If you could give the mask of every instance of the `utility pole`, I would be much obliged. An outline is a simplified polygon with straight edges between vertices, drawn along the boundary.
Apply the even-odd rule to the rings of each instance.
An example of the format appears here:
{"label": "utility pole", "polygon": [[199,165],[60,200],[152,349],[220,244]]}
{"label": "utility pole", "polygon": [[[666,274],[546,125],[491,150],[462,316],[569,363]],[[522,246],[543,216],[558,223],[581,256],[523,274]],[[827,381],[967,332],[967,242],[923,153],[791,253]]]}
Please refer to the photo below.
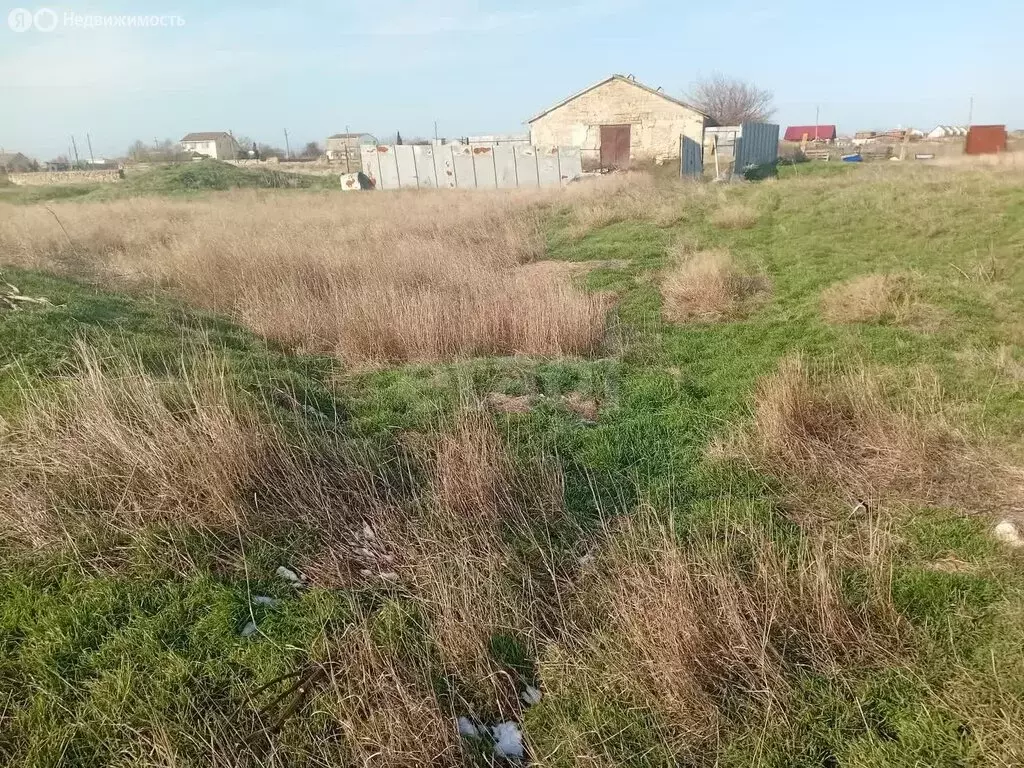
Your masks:
{"label": "utility pole", "polygon": [[434,135],[435,145],[437,144],[438,140],[438,125],[436,119],[434,122]]}
{"label": "utility pole", "polygon": [[284,129],[284,134],[286,145],[286,159],[290,159],[290,150],[289,139],[287,129]]}
{"label": "utility pole", "polygon": [[91,144],[91,138],[89,133],[87,133],[87,141],[90,157],[91,164],[95,164],[95,161]]}
{"label": "utility pole", "polygon": [[818,132],[818,126],[820,118],[820,106],[816,106],[815,129],[815,140],[817,141],[819,137]]}
{"label": "utility pole", "polygon": [[970,98],[969,106],[968,127],[972,124],[973,120],[973,113],[974,99],[973,94]]}
{"label": "utility pole", "polygon": [[71,138],[72,146],[74,150],[75,161],[75,165],[78,166],[80,161],[74,136],[72,134]]}

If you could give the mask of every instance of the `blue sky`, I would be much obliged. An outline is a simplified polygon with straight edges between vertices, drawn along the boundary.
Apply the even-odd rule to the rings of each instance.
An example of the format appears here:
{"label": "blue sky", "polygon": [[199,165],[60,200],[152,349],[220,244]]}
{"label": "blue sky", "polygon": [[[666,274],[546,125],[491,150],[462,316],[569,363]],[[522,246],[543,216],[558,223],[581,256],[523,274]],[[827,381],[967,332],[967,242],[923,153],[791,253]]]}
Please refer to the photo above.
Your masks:
{"label": "blue sky", "polygon": [[[349,128],[376,134],[431,135],[436,119],[442,135],[516,132],[533,113],[612,73],[632,74],[644,82],[681,96],[696,77],[716,71],[746,79],[775,92],[778,123],[812,123],[819,105],[821,123],[837,123],[842,131],[912,125],[929,129],[939,123],[966,122],[972,94],[975,120],[1024,127],[1024,76],[1021,72],[1022,0],[931,0],[927,3],[855,4],[778,0],[770,5],[749,0],[478,0],[411,0],[284,3],[159,0],[119,4],[76,1],[70,5],[47,3],[58,14],[155,14],[180,16],[185,25],[162,28],[57,28],[49,32],[11,30],[6,22],[11,6],[0,7],[0,146],[45,159],[66,151],[72,132],[82,145],[89,132],[97,155],[122,153],[134,139],[174,138],[194,130],[229,130],[280,146],[287,127],[293,147]],[[21,0],[16,4],[35,12],[42,6]]]}

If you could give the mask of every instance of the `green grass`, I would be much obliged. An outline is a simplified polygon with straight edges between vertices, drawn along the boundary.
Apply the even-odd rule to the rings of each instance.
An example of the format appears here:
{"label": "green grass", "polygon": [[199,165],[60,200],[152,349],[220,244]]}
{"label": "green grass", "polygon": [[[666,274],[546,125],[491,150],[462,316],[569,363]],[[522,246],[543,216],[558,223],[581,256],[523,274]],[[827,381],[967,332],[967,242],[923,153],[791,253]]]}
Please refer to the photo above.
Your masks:
{"label": "green grass", "polygon": [[[175,376],[182,347],[207,342],[224,357],[233,387],[301,430],[301,417],[275,411],[274,391],[284,390],[336,419],[335,429],[349,439],[391,446],[404,435],[434,432],[466,399],[491,392],[545,396],[531,413],[496,416],[515,454],[557,458],[564,470],[566,510],[587,536],[603,517],[646,503],[669,512],[682,532],[709,530],[730,514],[745,525],[770,525],[782,541],[803,535],[785,520],[775,481],[706,460],[707,443],[746,420],[754,384],[794,352],[821,368],[866,366],[890,375],[897,400],[921,373],[942,384],[942,404],[974,434],[1009,445],[1024,431],[1021,385],[986,357],[964,353],[1007,345],[1019,361],[1024,343],[1015,313],[1024,303],[1020,232],[1024,231],[1024,185],[989,184],[984,175],[965,175],[955,184],[925,173],[906,183],[871,169],[818,163],[780,168],[779,181],[721,191],[758,209],[758,224],[747,230],[717,230],[708,219],[716,198],[693,204],[676,225],[626,221],[572,239],[557,216],[552,219],[548,257],[578,261],[625,259],[629,265],[594,271],[580,280],[591,289],[617,292],[614,338],[604,358],[587,360],[487,359],[351,373],[327,358],[286,354],[227,321],[166,300],[121,295],[35,272],[5,270],[6,277],[28,295],[45,295],[58,306],[0,315],[0,416],[17,413],[25,387],[49,387],[67,369],[75,338],[137,355],[153,371]],[[8,765],[147,765],[146,745],[165,738],[189,765],[209,760],[201,734],[212,733],[222,749],[258,727],[249,690],[318,655],[322,642],[352,621],[356,608],[403,613],[406,597],[319,589],[296,596],[271,575],[295,553],[290,541],[247,541],[248,575],[222,565],[216,545],[175,541],[175,547],[195,546],[188,576],[160,565],[159,550],[130,554],[119,568],[107,572],[73,557],[12,554],[0,574],[0,720],[0,755]],[[716,752],[700,756],[700,764],[731,766],[964,766],[1022,753],[1024,745],[999,742],[1000,720],[1024,711],[1024,632],[1016,619],[1024,606],[1024,578],[1014,557],[990,542],[985,521],[960,517],[954,510],[909,509],[894,521],[893,598],[908,627],[907,649],[876,666],[794,671],[789,709],[764,723],[744,718],[741,705]],[[656,713],[613,696],[586,701],[572,679],[543,681],[546,697],[524,720],[531,742],[549,754],[580,731],[592,734],[590,748],[616,765],[665,766],[681,760]],[[662,322],[655,277],[668,263],[667,250],[679,236],[724,248],[771,278],[771,299],[751,316],[733,322],[674,326]],[[833,326],[822,320],[818,301],[823,288],[854,275],[897,270],[917,274],[922,300],[939,311],[939,322],[922,330],[880,322]],[[235,186],[274,186],[201,162],[124,182],[136,194],[170,194]],[[277,737],[285,762],[305,765],[325,744],[340,763],[346,755],[323,708],[314,707]],[[267,637],[250,642],[237,635],[249,617],[246,594],[274,594],[284,601],[256,618]],[[598,424],[585,424],[557,400],[573,390],[601,401]],[[498,638],[494,651],[506,667],[525,675],[535,664],[515,641]],[[402,620],[399,646],[423,647],[419,622]],[[958,573],[935,570],[934,563],[951,559],[966,565]],[[439,678],[435,685],[442,700],[461,681]],[[850,573],[848,599],[856,601],[860,575]],[[575,765],[567,751],[548,764]],[[996,679],[1007,694],[992,703]]]}
{"label": "green grass", "polygon": [[323,189],[336,187],[335,176],[300,175],[267,168],[242,167],[214,160],[203,160],[154,167],[138,173],[129,173],[123,181],[108,183],[88,183],[32,187],[11,185],[0,188],[0,202],[27,204],[65,200],[102,201],[148,195],[178,196],[233,189]]}

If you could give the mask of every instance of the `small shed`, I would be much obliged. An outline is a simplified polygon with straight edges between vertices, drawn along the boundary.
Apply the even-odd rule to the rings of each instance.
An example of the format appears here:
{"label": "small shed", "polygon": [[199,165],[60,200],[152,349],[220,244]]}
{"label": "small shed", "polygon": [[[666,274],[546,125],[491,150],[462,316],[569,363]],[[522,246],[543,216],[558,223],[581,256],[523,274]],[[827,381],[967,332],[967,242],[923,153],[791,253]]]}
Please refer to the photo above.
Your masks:
{"label": "small shed", "polygon": [[1006,151],[1007,147],[1007,131],[1005,125],[971,125],[968,131],[965,146],[965,153],[970,155],[993,154]]}
{"label": "small shed", "polygon": [[572,95],[537,114],[529,120],[531,144],[540,147],[566,146],[581,148],[585,167],[624,168],[634,161],[643,159],[660,160],[679,157],[680,137],[685,136],[701,145],[705,126],[714,124],[709,116],[698,109],[656,88],[641,83],[631,76],[615,74]]}
{"label": "small shed", "polygon": [[834,125],[800,125],[787,127],[784,136],[784,140],[790,142],[818,141],[831,142],[835,141],[837,134],[837,127]]}

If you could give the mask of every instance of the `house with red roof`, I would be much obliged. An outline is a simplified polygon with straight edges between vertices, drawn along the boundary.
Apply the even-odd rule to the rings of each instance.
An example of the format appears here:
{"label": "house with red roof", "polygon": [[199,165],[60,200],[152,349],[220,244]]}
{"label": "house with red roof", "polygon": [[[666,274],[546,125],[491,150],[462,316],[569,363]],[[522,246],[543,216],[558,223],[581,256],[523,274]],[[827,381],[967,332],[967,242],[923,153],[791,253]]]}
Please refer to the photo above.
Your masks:
{"label": "house with red roof", "polygon": [[837,134],[837,129],[835,125],[805,125],[801,126],[788,126],[784,135],[784,140],[792,142],[815,141],[825,141],[830,142],[835,141]]}

